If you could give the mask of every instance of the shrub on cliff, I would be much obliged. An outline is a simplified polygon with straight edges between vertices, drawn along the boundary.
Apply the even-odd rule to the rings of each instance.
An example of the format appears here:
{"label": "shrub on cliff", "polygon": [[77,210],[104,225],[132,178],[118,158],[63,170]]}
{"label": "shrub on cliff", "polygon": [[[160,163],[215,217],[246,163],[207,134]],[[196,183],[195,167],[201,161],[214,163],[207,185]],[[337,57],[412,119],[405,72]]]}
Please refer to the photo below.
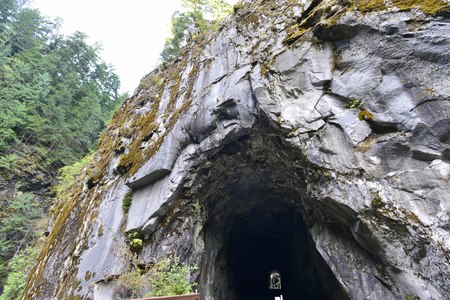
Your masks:
{"label": "shrub on cliff", "polygon": [[182,264],[177,257],[172,263],[166,258],[157,262],[151,269],[149,279],[152,289],[151,296],[159,296],[180,295],[192,293],[193,290],[197,284],[191,284],[188,279],[191,272],[197,269],[196,267],[190,267]]}

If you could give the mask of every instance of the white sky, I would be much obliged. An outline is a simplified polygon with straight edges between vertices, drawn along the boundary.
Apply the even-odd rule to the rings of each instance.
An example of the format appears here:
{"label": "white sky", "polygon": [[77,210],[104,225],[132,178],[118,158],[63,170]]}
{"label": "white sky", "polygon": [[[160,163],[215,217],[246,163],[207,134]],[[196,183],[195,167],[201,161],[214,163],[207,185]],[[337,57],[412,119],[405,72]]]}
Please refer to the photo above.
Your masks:
{"label": "white sky", "polygon": [[[59,17],[63,19],[61,33],[68,35],[78,30],[87,34],[91,43],[100,42],[103,49],[101,56],[104,61],[114,66],[115,72],[119,75],[121,82],[121,91],[132,93],[142,77],[156,67],[165,39],[170,33],[170,19],[174,11],[180,8],[180,0],[165,0],[161,1],[149,0],[49,0],[33,0],[31,6],[40,10],[42,14],[53,19]],[[229,3],[235,3],[235,0],[230,0]]]}

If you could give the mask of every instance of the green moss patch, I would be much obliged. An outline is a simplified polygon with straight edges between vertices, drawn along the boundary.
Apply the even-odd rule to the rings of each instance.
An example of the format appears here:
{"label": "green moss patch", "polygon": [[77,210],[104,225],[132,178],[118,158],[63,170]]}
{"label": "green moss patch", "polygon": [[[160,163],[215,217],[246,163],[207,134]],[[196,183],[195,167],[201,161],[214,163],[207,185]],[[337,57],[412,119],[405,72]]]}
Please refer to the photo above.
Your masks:
{"label": "green moss patch", "polygon": [[292,45],[309,31],[317,26],[333,26],[337,24],[340,18],[348,12],[357,11],[364,13],[368,13],[393,9],[398,9],[404,11],[414,9],[420,9],[426,14],[435,15],[437,14],[450,13],[450,5],[442,0],[394,0],[390,1],[386,0],[332,0],[317,2],[316,6],[308,8],[300,19],[294,24],[286,28],[286,37],[284,41],[285,45]]}
{"label": "green moss patch", "polygon": [[381,209],[379,208],[383,207],[383,203],[381,198],[379,194],[376,194],[374,198],[372,199],[371,203],[372,207],[376,209]]}
{"label": "green moss patch", "polygon": [[384,10],[394,7],[399,9],[400,11],[404,11],[418,8],[427,14],[434,15],[436,14],[450,12],[450,5],[444,1],[440,0],[394,0],[390,1],[382,0],[355,0],[353,1],[355,8],[362,12],[370,12]]}
{"label": "green moss patch", "polygon": [[[148,112],[140,115],[134,116],[130,126],[133,132],[132,140],[131,144],[127,146],[125,151],[120,160],[118,167],[130,175],[135,174],[145,162],[157,152],[162,144],[164,139],[179,119],[182,114],[189,108],[192,101],[192,92],[197,76],[199,66],[194,64],[189,73],[187,87],[181,85],[181,75],[186,69],[189,60],[186,59],[165,72],[167,78],[163,80],[158,76],[154,85],[159,91],[150,98],[151,106]],[[162,82],[167,82],[170,91],[169,100],[164,112],[159,120],[158,118],[158,112],[160,108],[161,97],[163,90],[163,86]],[[151,141],[145,148],[141,147],[143,143],[148,141],[153,134],[159,135]],[[183,104],[178,108],[175,107],[180,97],[183,97]],[[160,134],[156,132],[160,127],[162,121],[164,129]],[[128,116],[132,115],[131,111]]]}
{"label": "green moss patch", "polygon": [[284,41],[285,44],[290,45],[294,43],[304,34],[308,31],[308,29],[303,27],[299,24],[295,24],[287,29],[287,36]]}
{"label": "green moss patch", "polygon": [[345,108],[350,109],[354,108],[358,108],[360,105],[362,101],[359,99],[353,99],[349,101],[344,107]]}
{"label": "green moss patch", "polygon": [[132,192],[130,191],[128,191],[125,196],[122,203],[122,206],[124,213],[128,213],[130,207],[132,203]]}
{"label": "green moss patch", "polygon": [[364,12],[378,11],[387,9],[387,7],[384,0],[355,0],[354,3],[355,6],[359,11]]}
{"label": "green moss patch", "polygon": [[140,233],[136,232],[131,232],[127,234],[127,238],[126,239],[129,245],[131,251],[137,253],[141,251],[143,247],[143,241],[142,236]]}
{"label": "green moss patch", "polygon": [[368,111],[366,110],[362,110],[364,111],[359,112],[358,117],[359,120],[364,121],[362,120],[367,121],[373,121],[374,119],[374,115]]}
{"label": "green moss patch", "polygon": [[425,14],[435,15],[441,13],[450,13],[450,5],[444,1],[440,0],[392,0],[393,5],[402,11],[416,8],[420,8]]}

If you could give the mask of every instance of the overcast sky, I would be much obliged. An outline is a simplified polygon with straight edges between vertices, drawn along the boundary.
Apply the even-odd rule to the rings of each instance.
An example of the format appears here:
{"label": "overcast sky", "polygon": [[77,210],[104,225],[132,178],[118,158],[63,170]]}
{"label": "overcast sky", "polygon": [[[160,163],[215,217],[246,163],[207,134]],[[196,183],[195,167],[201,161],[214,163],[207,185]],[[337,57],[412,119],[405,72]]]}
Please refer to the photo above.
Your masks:
{"label": "overcast sky", "polygon": [[[165,0],[161,1],[149,0],[49,0],[32,0],[32,7],[38,8],[43,14],[53,19],[59,17],[63,19],[62,33],[68,35],[77,30],[86,33],[89,37],[89,43],[100,42],[103,47],[102,58],[108,63],[112,64],[121,80],[121,92],[133,92],[142,77],[153,69],[156,65],[166,37],[170,34],[170,19],[174,11],[180,8],[180,0]],[[230,4],[237,1],[230,0]]]}

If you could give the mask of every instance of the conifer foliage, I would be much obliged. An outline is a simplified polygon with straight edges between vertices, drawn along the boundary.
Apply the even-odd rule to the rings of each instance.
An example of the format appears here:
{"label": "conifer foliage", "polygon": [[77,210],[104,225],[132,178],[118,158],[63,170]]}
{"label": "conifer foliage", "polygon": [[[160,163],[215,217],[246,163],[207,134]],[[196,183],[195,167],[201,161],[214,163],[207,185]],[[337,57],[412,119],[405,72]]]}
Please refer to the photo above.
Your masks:
{"label": "conifer foliage", "polygon": [[87,43],[85,34],[76,32],[70,36],[64,36],[59,33],[60,21],[44,18],[38,10],[29,8],[27,0],[0,0],[0,300],[6,300],[19,298],[34,257],[39,248],[33,245],[41,237],[45,230],[45,214],[51,205],[49,198],[50,184],[56,180],[54,176],[60,167],[71,164],[79,160],[96,147],[97,139],[115,109],[122,103],[126,96],[118,93],[120,82],[112,67],[100,59],[100,45]]}
{"label": "conifer foliage", "polygon": [[0,151],[8,150],[15,142],[22,141],[48,152],[45,158],[49,164],[64,165],[82,157],[95,145],[98,134],[104,127],[112,111],[123,99],[118,93],[120,83],[119,79],[110,66],[101,61],[99,54],[101,48],[97,45],[89,45],[83,33],[77,32],[68,37],[58,34],[59,22],[46,19],[36,10],[25,7],[24,1],[14,0],[1,0],[0,12]]}
{"label": "conifer foliage", "polygon": [[182,0],[182,5],[185,11],[176,11],[171,18],[171,37],[167,38],[161,55],[162,61],[167,61],[175,57],[181,48],[185,45],[188,40],[193,38],[197,35],[218,28],[221,21],[232,11],[232,7],[224,0]]}

